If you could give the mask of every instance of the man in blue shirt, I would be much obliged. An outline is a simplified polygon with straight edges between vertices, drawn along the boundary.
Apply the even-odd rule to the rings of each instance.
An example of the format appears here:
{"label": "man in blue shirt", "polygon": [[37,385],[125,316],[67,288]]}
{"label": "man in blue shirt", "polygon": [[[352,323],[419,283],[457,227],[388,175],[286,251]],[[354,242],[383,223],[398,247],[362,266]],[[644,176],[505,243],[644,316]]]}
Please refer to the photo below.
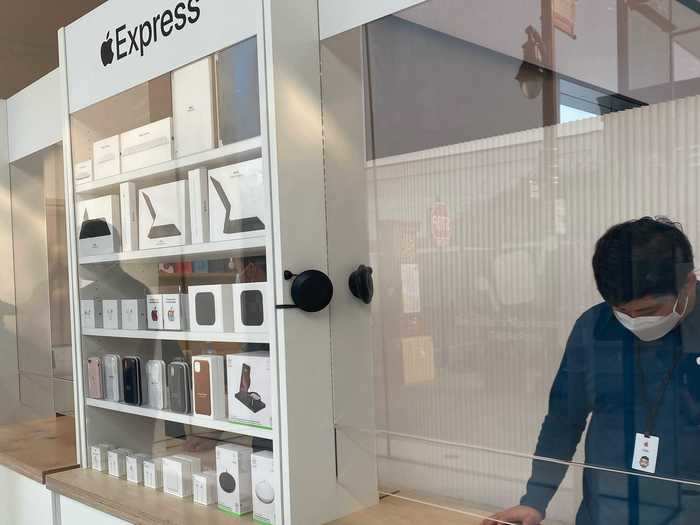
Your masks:
{"label": "man in blue shirt", "polygon": [[503,522],[539,525],[568,468],[565,463],[571,460],[590,417],[585,445],[585,468],[583,472],[583,499],[576,515],[576,525],[700,525],[700,309],[695,309],[698,283],[694,272],[693,249],[680,227],[664,218],[646,218],[614,226],[598,241],[593,258],[593,269],[597,287],[605,302],[586,311],[575,324],[550,393],[548,410],[539,435],[531,477],[520,505],[497,514],[482,523],[492,525]]}

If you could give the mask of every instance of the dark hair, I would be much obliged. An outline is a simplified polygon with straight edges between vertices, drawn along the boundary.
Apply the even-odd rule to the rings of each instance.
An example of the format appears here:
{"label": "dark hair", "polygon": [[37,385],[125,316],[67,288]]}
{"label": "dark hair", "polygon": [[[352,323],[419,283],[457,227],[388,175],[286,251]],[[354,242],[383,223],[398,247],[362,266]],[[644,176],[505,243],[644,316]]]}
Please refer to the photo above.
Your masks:
{"label": "dark hair", "polygon": [[598,289],[604,300],[610,304],[616,306],[649,295],[677,295],[684,285],[690,272],[694,270],[692,246],[679,225],[664,217],[646,217],[619,224],[612,227],[598,240],[593,258],[593,271]]}

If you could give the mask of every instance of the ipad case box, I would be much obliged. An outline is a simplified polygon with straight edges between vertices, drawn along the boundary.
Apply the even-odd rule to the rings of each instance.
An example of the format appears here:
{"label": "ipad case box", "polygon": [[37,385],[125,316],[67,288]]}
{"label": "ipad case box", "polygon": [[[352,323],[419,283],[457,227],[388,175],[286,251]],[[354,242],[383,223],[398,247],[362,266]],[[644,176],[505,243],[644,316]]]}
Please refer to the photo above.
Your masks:
{"label": "ipad case box", "polygon": [[271,394],[272,382],[270,359],[268,352],[246,352],[238,354],[231,354],[227,356],[227,375],[229,420],[241,424],[270,429],[272,428]]}
{"label": "ipad case box", "polygon": [[173,142],[172,117],[164,119],[141,127],[121,134],[121,149],[122,155],[121,164],[122,172],[129,172],[173,160]]}
{"label": "ipad case box", "polygon": [[120,136],[116,135],[94,143],[93,146],[93,176],[95,180],[103,179],[109,177],[115,176],[121,173]]}
{"label": "ipad case box", "polygon": [[190,243],[190,211],[188,203],[189,185],[188,180],[183,180],[139,190],[139,246],[140,250],[172,246],[182,246]]}
{"label": "ipad case box", "polygon": [[80,225],[79,240],[79,248],[80,256],[106,255],[119,252],[121,248],[121,224],[119,195],[109,195],[80,202],[78,208],[77,221]]}
{"label": "ipad case box", "polygon": [[226,419],[225,362],[224,356],[210,355],[194,356],[192,360],[193,410],[195,416],[216,420]]}
{"label": "ipad case box", "polygon": [[216,119],[214,89],[214,66],[212,57],[207,57],[177,70],[172,73],[172,92],[174,141],[175,157],[179,158],[205,151],[212,150],[217,145],[216,134]]}

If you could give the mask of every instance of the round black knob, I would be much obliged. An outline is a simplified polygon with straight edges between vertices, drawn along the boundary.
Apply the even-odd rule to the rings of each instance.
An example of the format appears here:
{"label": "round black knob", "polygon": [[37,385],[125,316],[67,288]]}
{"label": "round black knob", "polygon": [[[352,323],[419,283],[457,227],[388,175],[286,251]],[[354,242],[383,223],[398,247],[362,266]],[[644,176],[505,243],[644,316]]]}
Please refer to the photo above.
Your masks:
{"label": "round black knob", "polygon": [[374,293],[373,274],[373,270],[370,266],[361,265],[349,276],[349,287],[352,294],[357,298],[361,300],[366,304],[370,304],[372,301]]}
{"label": "round black knob", "polygon": [[295,305],[304,311],[309,312],[319,312],[329,305],[333,296],[333,286],[329,277],[324,273],[317,270],[308,270],[296,276],[295,277],[291,287],[291,296]]}

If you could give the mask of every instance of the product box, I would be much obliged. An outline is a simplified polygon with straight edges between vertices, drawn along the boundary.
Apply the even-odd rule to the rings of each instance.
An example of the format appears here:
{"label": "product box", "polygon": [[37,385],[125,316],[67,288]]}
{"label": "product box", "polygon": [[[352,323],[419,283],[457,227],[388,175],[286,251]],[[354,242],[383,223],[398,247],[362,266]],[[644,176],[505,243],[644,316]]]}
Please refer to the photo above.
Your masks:
{"label": "product box", "polygon": [[146,454],[134,454],[126,457],[126,468],[127,474],[126,478],[128,482],[141,485],[144,483],[144,472],[143,467],[144,461],[150,459],[150,456]]}
{"label": "product box", "polygon": [[193,497],[194,503],[207,506],[216,504],[218,500],[217,497],[217,473],[213,471],[209,471],[198,474],[193,474]]}
{"label": "product box", "polygon": [[162,463],[162,459],[160,458],[144,460],[143,464],[144,478],[144,486],[156,490],[160,490],[163,486]]}
{"label": "product box", "polygon": [[153,330],[164,330],[163,309],[163,296],[158,294],[156,295],[148,295],[146,301],[148,325],[148,329]]}
{"label": "product box", "polygon": [[122,325],[122,329],[127,330],[144,330],[148,327],[147,318],[146,301],[142,299],[129,299],[121,301]]}
{"label": "product box", "polygon": [[76,184],[80,184],[93,181],[93,163],[92,159],[86,161],[74,164],[74,179]]}
{"label": "product box", "polygon": [[252,449],[244,446],[232,444],[216,446],[217,486],[218,506],[220,510],[239,516],[251,512],[253,508],[251,470],[251,457]]}
{"label": "product box", "polygon": [[234,238],[242,232],[261,231],[265,229],[263,219],[265,215],[265,195],[262,165],[262,158],[249,161],[208,171],[209,173],[210,241],[224,241]]}
{"label": "product box", "polygon": [[187,294],[165,294],[162,296],[163,306],[163,321],[165,330],[182,331],[187,330],[187,318],[189,313],[188,298]]}
{"label": "product box", "polygon": [[83,329],[99,329],[103,328],[103,302],[100,300],[89,299],[91,300],[80,300],[81,310],[81,320]]}
{"label": "product box", "polygon": [[225,369],[225,360],[223,356],[213,355],[192,356],[193,413],[197,416],[213,420],[226,419]]}
{"label": "product box", "polygon": [[121,312],[120,308],[121,302],[118,300],[102,300],[102,309],[103,325],[104,329],[108,329],[117,330],[121,328]]}
{"label": "product box", "polygon": [[232,332],[234,328],[233,305],[232,289],[231,285],[210,285],[206,286],[192,286],[188,287],[189,318],[190,331],[205,332]]}
{"label": "product box", "polygon": [[108,471],[109,475],[122,479],[126,479],[126,457],[132,454],[132,450],[121,448],[119,449],[115,449],[108,451]]}
{"label": "product box", "polygon": [[161,360],[152,360],[147,362],[146,369],[146,374],[148,398],[151,408],[162,410],[166,409],[168,406],[167,379],[165,362]]}
{"label": "product box", "polygon": [[182,246],[190,243],[190,211],[188,203],[189,184],[187,180],[183,180],[139,190],[139,246],[141,250],[173,246]]}
{"label": "product box", "polygon": [[192,244],[197,244],[209,242],[209,201],[208,178],[208,172],[206,168],[200,168],[189,172],[188,176],[190,205],[191,211],[191,240]]}
{"label": "product box", "polygon": [[251,459],[252,480],[253,494],[253,519],[260,523],[273,525],[276,523],[275,512],[275,503],[277,488],[275,473],[273,453],[269,451],[260,451],[252,454]]}
{"label": "product box", "polygon": [[272,428],[271,392],[272,386],[271,366],[269,352],[249,352],[237,354],[231,354],[227,356],[227,371],[229,419],[236,423],[270,429]]}
{"label": "product box", "polygon": [[80,224],[79,241],[79,252],[81,257],[99,255],[105,255],[119,252],[121,248],[121,225],[119,195],[109,195],[97,198],[81,201],[78,206],[77,220]]}
{"label": "product box", "polygon": [[201,463],[199,459],[189,456],[181,455],[172,456],[163,459],[162,465],[163,473],[163,489],[165,493],[182,498],[187,498],[192,496],[192,475],[201,472]]}
{"label": "product box", "polygon": [[120,136],[116,135],[94,143],[93,146],[93,169],[94,179],[97,180],[117,175],[121,173]]}
{"label": "product box", "polygon": [[132,182],[127,182],[120,185],[120,208],[121,222],[122,248],[124,252],[137,251],[139,246],[138,215],[138,205],[136,185]]}
{"label": "product box", "polygon": [[266,333],[268,330],[268,325],[266,317],[268,283],[260,282],[262,283],[255,283],[233,284],[234,320],[234,331],[237,333]]}
{"label": "product box", "polygon": [[175,153],[176,159],[197,153],[213,149],[216,144],[215,131],[214,89],[213,85],[214,69],[212,57],[207,57],[174,71],[172,75],[172,88],[173,118]]}
{"label": "product box", "polygon": [[114,354],[105,354],[103,358],[104,384],[105,400],[115,402],[121,402],[124,398],[123,393],[123,370],[121,356]]}
{"label": "product box", "polygon": [[108,471],[108,452],[116,447],[110,444],[99,444],[91,446],[91,465],[92,469],[100,472],[107,473]]}
{"label": "product box", "polygon": [[172,117],[164,119],[121,134],[121,165],[123,173],[129,172],[173,160]]}

